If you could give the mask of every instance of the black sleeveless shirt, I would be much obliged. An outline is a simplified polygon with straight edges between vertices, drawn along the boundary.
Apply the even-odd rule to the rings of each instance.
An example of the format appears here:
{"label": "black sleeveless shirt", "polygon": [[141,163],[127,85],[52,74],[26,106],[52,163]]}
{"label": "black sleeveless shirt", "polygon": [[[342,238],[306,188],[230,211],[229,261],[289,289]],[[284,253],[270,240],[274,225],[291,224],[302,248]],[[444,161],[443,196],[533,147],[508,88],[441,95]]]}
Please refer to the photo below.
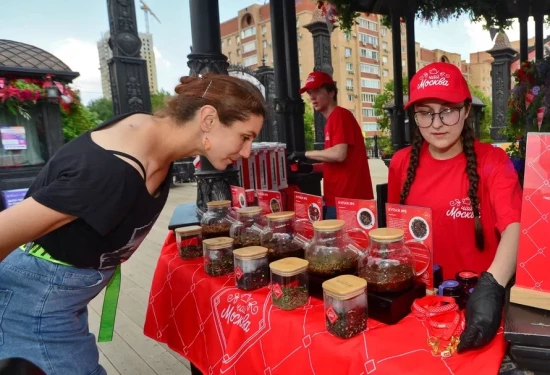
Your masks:
{"label": "black sleeveless shirt", "polygon": [[111,268],[127,260],[135,251],[152,228],[167,200],[172,178],[172,167],[154,197],[148,193],[144,179],[136,168],[117,156],[122,155],[135,161],[145,173],[143,165],[133,156],[114,151],[104,149],[92,141],[91,132],[111,125],[135,113],[115,117],[61,147],[43,168],[33,183],[26,196],[54,210],[78,217],[74,221],[34,241],[43,247],[54,258],[80,268]]}

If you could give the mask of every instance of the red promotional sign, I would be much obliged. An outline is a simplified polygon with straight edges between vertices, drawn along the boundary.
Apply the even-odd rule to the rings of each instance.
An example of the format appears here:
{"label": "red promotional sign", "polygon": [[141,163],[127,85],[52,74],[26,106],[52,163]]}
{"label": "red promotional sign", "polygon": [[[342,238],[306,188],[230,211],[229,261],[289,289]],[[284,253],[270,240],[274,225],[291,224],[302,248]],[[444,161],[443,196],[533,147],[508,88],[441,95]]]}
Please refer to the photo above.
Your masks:
{"label": "red promotional sign", "polygon": [[550,278],[548,270],[550,266],[550,258],[544,253],[550,246],[550,239],[548,233],[550,214],[550,182],[549,178],[550,168],[550,133],[528,133],[527,140],[521,221],[521,227],[516,276],[516,286],[537,291],[550,292]]}
{"label": "red promotional sign", "polygon": [[247,203],[246,194],[245,188],[240,187],[236,186],[231,186],[232,206],[238,208],[247,207]]}
{"label": "red promotional sign", "polygon": [[276,191],[257,190],[258,205],[262,210],[264,214],[267,214],[282,211],[282,205],[281,192]]}
{"label": "red promotional sign", "polygon": [[[341,198],[336,198],[335,201],[336,202],[337,218],[345,221],[346,229],[352,229],[359,228],[368,234],[371,230],[377,228],[377,211],[376,200],[361,200]],[[356,237],[355,235],[349,234],[361,247],[366,248],[368,245],[368,240],[362,235]]]}
{"label": "red promotional sign", "polygon": [[388,203],[386,205],[387,227],[392,228],[404,229],[406,246],[410,249],[415,258],[417,280],[426,284],[427,292],[432,293],[434,289],[433,266],[433,259],[432,212],[430,208],[408,206]]}
{"label": "red promotional sign", "polygon": [[[299,192],[295,192],[294,208],[296,220],[304,219],[312,222],[319,221],[323,219],[323,202],[322,197],[318,196],[311,195]],[[308,238],[311,238],[313,234],[313,229],[307,225],[302,228],[297,228],[300,233]]]}

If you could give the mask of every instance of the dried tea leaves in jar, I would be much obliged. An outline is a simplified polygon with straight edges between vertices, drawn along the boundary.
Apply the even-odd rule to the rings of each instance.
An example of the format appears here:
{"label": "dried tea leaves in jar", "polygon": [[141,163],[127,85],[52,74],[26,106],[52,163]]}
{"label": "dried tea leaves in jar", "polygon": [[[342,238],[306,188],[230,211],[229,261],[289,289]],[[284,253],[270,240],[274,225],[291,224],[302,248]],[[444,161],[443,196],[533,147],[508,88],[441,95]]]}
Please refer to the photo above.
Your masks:
{"label": "dried tea leaves in jar", "polygon": [[272,294],[272,299],[273,305],[283,310],[293,310],[306,304],[309,298],[308,287],[307,269],[308,261],[299,258],[289,257],[277,261],[270,264],[271,272]]}
{"label": "dried tea leaves in jar", "polygon": [[220,237],[218,238],[205,239],[203,242],[205,271],[209,276],[220,276],[229,274],[234,271],[233,246],[233,239],[228,237]]}
{"label": "dried tea leaves in jar", "polygon": [[259,246],[253,246],[234,250],[233,254],[234,256],[236,286],[240,289],[246,291],[259,289],[269,284],[269,264],[267,256],[267,249]]}
{"label": "dried tea leaves in jar", "polygon": [[181,259],[192,259],[200,257],[203,255],[201,228],[200,226],[189,226],[175,229],[177,244]]}
{"label": "dried tea leaves in jar", "polygon": [[207,203],[208,211],[203,216],[201,220],[202,233],[203,239],[222,237],[229,237],[230,232],[231,222],[225,218],[229,213],[231,201],[225,200],[220,201],[212,201]]}
{"label": "dried tea leaves in jar", "polygon": [[341,338],[346,339],[350,338],[364,331],[367,326],[367,301],[366,288],[367,284],[365,280],[355,276],[349,275],[344,275],[328,280],[323,283],[324,296],[325,318],[327,330],[334,335]]}
{"label": "dried tea leaves in jar", "polygon": [[413,267],[409,264],[404,263],[398,264],[384,263],[383,261],[378,264],[371,265],[369,268],[362,269],[359,275],[368,281],[368,291],[376,293],[397,292],[409,289],[413,286],[415,274]]}

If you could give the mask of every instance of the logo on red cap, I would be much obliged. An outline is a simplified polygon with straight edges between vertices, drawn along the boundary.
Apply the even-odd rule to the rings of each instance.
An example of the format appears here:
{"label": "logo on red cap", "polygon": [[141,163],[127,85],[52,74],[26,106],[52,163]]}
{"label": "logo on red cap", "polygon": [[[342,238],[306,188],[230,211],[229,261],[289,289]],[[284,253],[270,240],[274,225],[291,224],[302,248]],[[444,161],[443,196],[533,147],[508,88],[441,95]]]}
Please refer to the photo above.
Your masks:
{"label": "logo on red cap", "polygon": [[416,89],[423,89],[428,87],[441,86],[447,87],[450,85],[449,82],[450,74],[439,70],[435,68],[429,70],[429,72],[424,72],[424,74],[419,77],[419,82]]}

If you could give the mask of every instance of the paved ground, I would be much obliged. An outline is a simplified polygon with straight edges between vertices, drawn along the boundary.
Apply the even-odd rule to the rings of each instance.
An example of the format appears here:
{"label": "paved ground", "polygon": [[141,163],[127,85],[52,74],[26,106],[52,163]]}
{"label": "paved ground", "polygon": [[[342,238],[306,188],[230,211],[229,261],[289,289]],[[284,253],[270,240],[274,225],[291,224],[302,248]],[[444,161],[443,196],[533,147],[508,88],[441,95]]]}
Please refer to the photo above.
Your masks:
{"label": "paved ground", "polygon": [[[196,200],[196,183],[188,183],[172,188],[167,203],[158,220],[151,232],[131,259],[122,266],[122,284],[113,341],[108,343],[99,343],[100,353],[100,361],[106,369],[109,375],[190,375],[189,363],[179,355],[173,352],[163,345],[147,338],[143,334],[143,328],[151,283],[160,250],[167,233],[168,223],[176,206],[180,204],[191,203]],[[102,293],[90,303],[89,310],[90,330],[97,335],[103,298]],[[387,168],[381,160],[374,159],[369,161],[373,185],[387,182]]]}

